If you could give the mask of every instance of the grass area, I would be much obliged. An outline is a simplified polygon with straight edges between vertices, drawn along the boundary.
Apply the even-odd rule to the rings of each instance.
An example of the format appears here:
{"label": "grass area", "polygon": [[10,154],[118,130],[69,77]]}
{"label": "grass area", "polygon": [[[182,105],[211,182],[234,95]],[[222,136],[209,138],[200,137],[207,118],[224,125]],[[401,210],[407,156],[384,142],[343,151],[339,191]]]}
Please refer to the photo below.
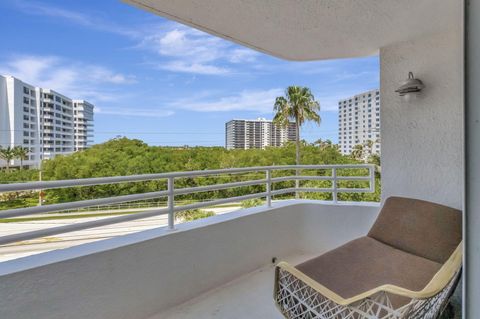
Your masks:
{"label": "grass area", "polygon": [[188,210],[176,213],[176,219],[177,219],[185,221],[191,221],[205,218],[210,217],[215,215],[215,213],[210,211],[206,211],[198,209],[191,209],[193,210]]}
{"label": "grass area", "polygon": [[0,201],[0,210],[12,209],[17,208],[24,208],[38,205],[38,197],[22,197],[24,198],[19,198],[10,200]]}
{"label": "grass area", "polygon": [[[58,214],[54,216],[31,217],[23,218],[8,218],[0,219],[0,223],[15,223],[19,222],[42,221],[55,220],[72,219],[76,219],[97,217],[101,217],[116,216],[134,214],[144,212],[142,211],[130,211],[128,212],[95,213],[87,214],[80,214],[68,213],[62,215]],[[176,213],[176,217],[183,220],[188,221],[209,217],[215,215],[213,212],[196,209],[197,210],[189,210],[181,212]]]}
{"label": "grass area", "polygon": [[119,212],[117,213],[101,213],[83,214],[79,215],[71,214],[67,214],[60,216],[59,215],[55,216],[30,217],[28,218],[10,218],[0,219],[0,223],[9,223],[22,222],[37,221],[52,220],[73,219],[99,217],[115,216],[139,213],[140,212]]}
{"label": "grass area", "polygon": [[[33,207],[38,205],[38,197],[25,197],[11,200],[0,201],[0,211],[10,209],[22,208]],[[110,207],[112,206],[103,207],[95,211],[100,212],[104,210],[127,209],[132,210],[148,208],[157,208],[166,207],[167,203],[166,202],[159,205],[153,204],[149,207],[120,207]],[[227,204],[222,204],[211,206],[211,208],[225,208],[236,207],[240,206],[240,203],[225,203]],[[75,213],[92,211],[92,209],[87,207],[88,208],[81,208],[73,212]],[[196,203],[196,201],[187,201],[183,202],[176,202],[177,206],[179,204],[184,205],[189,204]],[[43,205],[53,204],[57,203],[55,200],[50,202],[47,202]]]}

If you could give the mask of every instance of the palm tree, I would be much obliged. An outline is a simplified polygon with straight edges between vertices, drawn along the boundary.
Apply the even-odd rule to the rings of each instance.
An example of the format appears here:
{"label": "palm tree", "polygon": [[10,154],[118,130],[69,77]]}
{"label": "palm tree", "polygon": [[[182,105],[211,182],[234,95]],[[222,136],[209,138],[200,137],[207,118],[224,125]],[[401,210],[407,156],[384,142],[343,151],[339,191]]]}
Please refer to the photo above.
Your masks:
{"label": "palm tree", "polygon": [[276,98],[274,106],[275,115],[273,121],[277,126],[287,127],[290,121],[294,121],[296,125],[296,164],[300,165],[300,128],[304,123],[306,121],[312,121],[320,125],[321,119],[318,113],[320,110],[320,104],[315,99],[309,88],[297,86],[289,86],[285,91],[285,96],[281,96]]}
{"label": "palm tree", "polygon": [[324,150],[331,147],[334,147],[333,142],[329,139],[324,140],[320,139],[319,139],[313,143],[314,145],[319,147],[322,150]]}
{"label": "palm tree", "polygon": [[20,159],[21,165],[21,169],[23,169],[23,161],[27,159],[28,157],[29,149],[25,147],[19,146],[17,146],[13,148],[13,151],[16,158]]}
{"label": "palm tree", "polygon": [[10,163],[15,157],[14,150],[12,147],[8,146],[9,147],[5,148],[0,147],[0,159],[2,159],[6,161],[6,170],[9,171],[10,167]]}
{"label": "palm tree", "polygon": [[363,158],[364,148],[363,150],[363,145],[359,144],[358,144],[354,146],[352,151],[351,154],[351,155],[354,159],[359,160]]}
{"label": "palm tree", "polygon": [[364,145],[367,151],[369,156],[371,156],[373,153],[373,147],[375,143],[373,140],[369,140],[365,141]]}
{"label": "palm tree", "polygon": [[[309,88],[297,86],[289,86],[285,91],[285,96],[281,96],[276,98],[274,106],[274,110],[276,113],[273,120],[274,124],[284,127],[287,127],[291,121],[295,121],[296,135],[296,164],[300,165],[300,128],[304,123],[306,121],[313,121],[319,125],[321,121],[320,115],[318,113],[320,110],[320,104],[315,99]],[[295,179],[295,188],[299,189],[299,180]],[[299,193],[295,191],[295,197],[299,199]],[[296,175],[298,176],[300,172],[297,168]]]}

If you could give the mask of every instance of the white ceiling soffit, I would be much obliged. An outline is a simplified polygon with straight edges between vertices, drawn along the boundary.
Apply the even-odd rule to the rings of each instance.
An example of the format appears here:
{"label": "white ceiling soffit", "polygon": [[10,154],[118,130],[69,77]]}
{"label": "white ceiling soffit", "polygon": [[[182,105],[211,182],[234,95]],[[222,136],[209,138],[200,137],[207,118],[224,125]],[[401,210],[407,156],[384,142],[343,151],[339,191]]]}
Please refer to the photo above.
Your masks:
{"label": "white ceiling soffit", "polygon": [[316,60],[333,58],[354,57],[376,54],[379,48],[390,44],[453,28],[460,23],[461,1],[457,0],[122,0],[128,3],[159,15],[268,54],[289,60]]}

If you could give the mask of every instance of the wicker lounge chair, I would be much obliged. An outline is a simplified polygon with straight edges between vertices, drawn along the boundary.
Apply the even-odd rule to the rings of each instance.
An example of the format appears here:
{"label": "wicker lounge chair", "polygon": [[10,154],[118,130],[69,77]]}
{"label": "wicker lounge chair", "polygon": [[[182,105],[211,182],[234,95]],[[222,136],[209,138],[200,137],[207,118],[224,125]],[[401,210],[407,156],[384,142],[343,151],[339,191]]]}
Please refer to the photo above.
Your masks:
{"label": "wicker lounge chair", "polygon": [[294,267],[284,262],[279,263],[276,268],[274,294],[275,303],[286,318],[319,318],[323,319],[342,318],[437,318],[446,305],[458,282],[462,265],[462,211],[425,201],[390,196],[386,201],[376,221],[367,236],[356,239],[342,246]]}

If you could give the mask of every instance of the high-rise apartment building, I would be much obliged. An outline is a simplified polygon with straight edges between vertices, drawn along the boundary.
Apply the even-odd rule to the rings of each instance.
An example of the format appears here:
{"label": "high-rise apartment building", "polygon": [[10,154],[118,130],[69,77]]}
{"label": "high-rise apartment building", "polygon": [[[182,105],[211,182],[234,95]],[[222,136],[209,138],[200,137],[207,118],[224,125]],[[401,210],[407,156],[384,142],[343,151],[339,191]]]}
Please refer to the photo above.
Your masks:
{"label": "high-rise apartment building", "polygon": [[93,116],[94,118],[93,110],[95,106],[84,100],[73,100],[74,131],[74,151],[78,151],[83,150],[89,147],[93,141]]}
{"label": "high-rise apartment building", "polygon": [[256,148],[263,149],[269,146],[280,146],[289,141],[296,141],[296,125],[294,122],[290,122],[288,126],[284,128],[276,125],[270,120],[267,120],[263,118],[259,118],[255,120],[249,120],[235,119],[226,123],[225,128],[226,149],[247,149]]}
{"label": "high-rise apartment building", "polygon": [[341,153],[346,155],[351,153],[355,146],[359,144],[368,147],[368,144],[372,144],[371,150],[372,154],[380,154],[380,94],[379,90],[374,90],[365,92],[346,99],[340,100],[338,104],[339,118],[338,116],[339,132],[339,144]]}
{"label": "high-rise apartment building", "polygon": [[[60,154],[68,154],[88,147],[91,142],[90,138],[93,133],[93,105],[83,100],[73,100],[55,91],[30,85],[12,76],[0,76],[0,147],[12,147],[19,146],[27,148],[29,152],[27,158],[22,163],[27,166],[37,167],[42,159],[49,159]],[[20,166],[20,160],[15,158],[10,165]],[[5,162],[0,160],[0,166],[5,166]]]}

